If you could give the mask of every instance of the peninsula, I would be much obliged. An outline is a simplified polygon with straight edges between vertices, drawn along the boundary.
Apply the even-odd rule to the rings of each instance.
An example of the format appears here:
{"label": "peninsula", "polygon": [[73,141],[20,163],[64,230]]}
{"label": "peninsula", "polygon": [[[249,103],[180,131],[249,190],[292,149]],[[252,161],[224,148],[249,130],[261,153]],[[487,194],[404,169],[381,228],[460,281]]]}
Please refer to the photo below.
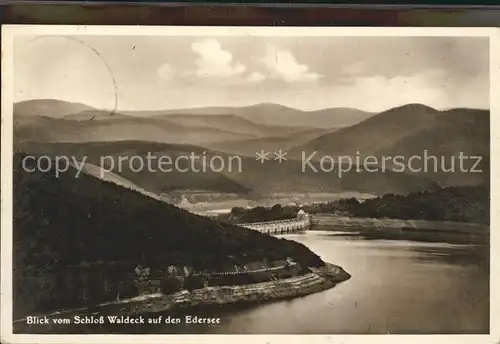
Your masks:
{"label": "peninsula", "polygon": [[196,307],[213,304],[261,302],[304,295],[327,289],[351,277],[342,268],[325,262],[303,245],[291,240],[279,239],[255,230],[225,223],[197,215],[139,193],[84,173],[76,180],[72,170],[57,176],[49,172],[27,172],[20,166],[24,154],[16,154],[14,158],[14,284],[20,286],[14,292],[14,312],[15,328],[24,332],[27,316],[69,313],[75,315],[111,312],[115,315],[134,314],[166,311],[182,307]]}

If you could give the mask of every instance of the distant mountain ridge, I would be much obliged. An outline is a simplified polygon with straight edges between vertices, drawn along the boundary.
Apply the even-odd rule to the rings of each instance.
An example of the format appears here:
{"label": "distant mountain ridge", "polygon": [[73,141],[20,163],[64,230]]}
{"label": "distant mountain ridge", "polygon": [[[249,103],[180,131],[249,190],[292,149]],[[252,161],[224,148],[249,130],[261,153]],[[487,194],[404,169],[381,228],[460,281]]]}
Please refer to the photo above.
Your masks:
{"label": "distant mountain ridge", "polygon": [[270,152],[276,152],[281,149],[287,151],[295,147],[306,143],[315,138],[324,134],[333,132],[340,129],[334,128],[327,129],[318,129],[302,130],[289,135],[273,136],[261,138],[243,139],[234,141],[214,142],[209,142],[202,144],[207,148],[220,151],[227,153],[253,157],[256,153],[262,150]]}
{"label": "distant mountain ridge", "polygon": [[[181,153],[175,147],[189,145],[199,152],[207,150],[220,155],[237,154],[243,157],[245,168],[244,173],[223,173],[204,176],[170,175],[167,182],[162,174],[138,175],[126,170],[122,177],[147,190],[159,193],[191,189],[221,192],[284,192],[288,189],[297,192],[324,192],[355,191],[378,194],[387,192],[402,193],[447,186],[481,185],[489,182],[489,110],[455,109],[440,111],[422,104],[409,104],[384,111],[348,127],[334,128],[317,128],[282,125],[289,123],[284,119],[280,125],[257,123],[256,118],[264,118],[266,113],[281,113],[277,118],[290,115],[292,109],[274,104],[262,104],[240,109],[241,113],[228,113],[226,108],[213,108],[199,109],[199,114],[149,113],[150,117],[137,117],[121,112],[113,115],[97,110],[86,110],[59,118],[48,117],[40,115],[31,116],[16,113],[14,117],[15,143],[17,148],[26,143],[42,155],[44,146],[51,153],[61,153],[61,147],[70,147],[69,154],[75,149],[82,152],[95,149],[100,142],[98,154],[123,154],[130,156],[135,150],[144,151],[145,147],[158,147],[151,151],[154,155],[171,154],[173,148],[175,157]],[[306,157],[312,152],[318,152],[317,159],[324,155],[335,156],[403,156],[422,155],[424,150],[437,155],[453,156],[461,152],[471,155],[483,155],[482,173],[412,173],[381,172],[377,174],[351,172],[341,178],[313,171],[301,172],[300,161],[304,152]],[[255,160],[255,153],[262,151],[273,153],[280,149],[287,151],[287,163],[273,165],[273,173],[269,172],[268,164],[263,165]],[[60,105],[55,107],[66,113],[69,108],[82,108],[81,104]],[[118,147],[118,141],[129,147],[125,151]],[[392,167],[390,162],[385,165],[390,171]],[[265,109],[261,114],[254,109]],[[75,143],[71,147],[65,143]]]}
{"label": "distant mountain ridge", "polygon": [[127,118],[131,117],[118,112],[112,111],[92,109],[90,110],[82,111],[63,116],[62,119],[82,121],[91,120],[105,120],[121,118]]}
{"label": "distant mountain ridge", "polygon": [[172,110],[149,112],[154,116],[166,116],[179,113],[194,115],[212,115],[222,113],[231,113],[251,121],[268,125],[277,125],[300,126],[319,128],[333,127],[342,127],[349,126],[364,120],[376,114],[356,109],[340,107],[309,111],[305,111],[277,104],[269,103],[260,103],[255,105],[240,107],[211,107],[187,109]]}
{"label": "distant mountain ridge", "polygon": [[350,127],[344,128],[333,133],[323,135],[298,148],[298,150],[309,151],[319,151],[331,154],[354,156],[358,150],[363,155],[367,155],[377,149],[389,144],[410,134],[431,126],[436,122],[437,118],[441,113],[436,109],[420,104],[409,104],[399,107],[390,109],[380,113]]}
{"label": "distant mountain ridge", "polygon": [[420,104],[409,104],[382,112],[358,124],[319,137],[298,148],[302,150],[315,150],[337,155],[345,155],[354,156],[358,150],[362,156],[371,154],[395,143],[400,140],[424,130],[445,126],[452,126],[456,123],[467,121],[470,126],[478,125],[488,130],[489,124],[489,110],[457,109],[442,111]]}
{"label": "distant mountain ridge", "polygon": [[263,125],[233,114],[219,114],[207,115],[185,114],[174,114],[170,115],[155,116],[154,119],[161,119],[187,127],[193,127],[202,126],[216,128],[220,130],[248,135],[253,135],[258,138],[264,136],[277,136],[290,134],[311,129],[307,127],[289,127],[281,125]]}
{"label": "distant mountain ridge", "polygon": [[16,115],[14,119],[14,140],[21,142],[29,141],[52,142],[93,142],[100,141],[104,142],[132,140],[185,144],[190,143],[199,143],[217,140],[223,141],[228,140],[235,140],[243,138],[255,138],[255,135],[229,132],[213,127],[206,126],[194,127],[188,127],[165,120],[150,118],[123,116],[105,120],[74,120],[63,118],[56,118],[40,116],[22,116]]}
{"label": "distant mountain ridge", "polygon": [[262,125],[319,128],[329,127],[334,128],[352,125],[376,114],[352,108],[332,108],[310,111],[304,111],[277,104],[265,103],[240,107],[211,107],[187,109],[140,111],[129,111],[97,109],[83,104],[49,99],[35,99],[14,104],[14,113],[18,115],[34,115],[57,118],[72,116],[77,119],[83,115],[76,114],[94,111],[99,114],[98,119],[102,119],[101,115],[106,113],[113,117],[116,113],[120,116],[143,117],[161,117],[173,115],[220,115],[231,114]]}
{"label": "distant mountain ridge", "polygon": [[[339,127],[333,127],[327,123],[346,124],[345,120],[334,113],[323,113],[315,120],[318,128],[314,128],[315,119],[309,117],[308,113],[275,104],[264,104],[243,108],[215,108],[199,109],[193,113],[186,113],[178,111],[124,112],[94,109],[83,104],[43,99],[20,102],[14,105],[14,118],[15,140],[22,142],[30,141],[51,142],[77,142],[120,141],[132,140],[182,144],[194,144],[203,145],[209,148],[222,146],[228,148],[225,152],[235,152],[246,151],[246,154],[254,154],[251,147],[267,144],[274,147],[274,142],[282,142],[284,148],[315,138],[328,130],[335,130]],[[275,114],[285,110],[287,118],[274,118],[270,111]],[[263,138],[262,142],[254,141],[246,144],[245,140],[258,140]],[[277,123],[269,125],[270,120]],[[360,120],[353,116],[354,121]],[[196,114],[197,111],[205,114]]]}
{"label": "distant mountain ridge", "polygon": [[19,102],[14,104],[14,114],[22,116],[39,116],[59,118],[85,111],[95,111],[96,109],[90,106],[80,103],[76,103],[52,99],[35,99]]}
{"label": "distant mountain ridge", "polygon": [[[480,185],[489,183],[490,131],[490,114],[488,110],[466,109],[462,108],[440,111],[421,104],[409,104],[383,112],[353,126],[320,136],[304,144],[294,148],[290,153],[291,156],[299,156],[305,152],[307,156],[312,152],[318,152],[318,158],[325,155],[335,156],[364,157],[375,157],[379,159],[398,156],[409,158],[415,156],[422,160],[426,156],[435,156],[437,161],[437,167],[416,174],[435,180],[442,186],[471,185]],[[452,172],[443,171],[451,168],[452,160],[457,158],[461,154],[468,157],[481,156],[482,173],[461,172],[457,168]],[[472,160],[467,166],[472,169]],[[391,167],[390,161],[387,166]]]}
{"label": "distant mountain ridge", "polygon": [[[208,159],[216,155],[226,162],[225,168],[220,172],[208,170],[202,173],[191,171],[182,172],[175,169],[169,172],[151,171],[146,168],[139,171],[133,171],[126,160],[119,172],[117,163],[113,171],[121,177],[146,190],[157,194],[172,193],[213,192],[211,193],[236,194],[246,197],[257,198],[274,193],[284,192],[309,193],[319,192],[330,193],[349,191],[379,194],[390,193],[404,193],[421,190],[435,190],[438,184],[424,178],[398,173],[385,172],[375,173],[359,173],[355,171],[347,172],[340,179],[336,171],[317,173],[310,169],[302,170],[301,162],[297,160],[289,160],[285,163],[270,162],[266,166],[252,157],[241,157],[241,171],[236,162],[229,164],[230,156],[221,152],[208,150],[200,146],[133,141],[115,142],[57,143],[24,143],[18,145],[18,151],[35,155],[62,156],[74,156],[80,160],[87,156],[87,163],[99,166],[101,156],[111,156],[116,161],[121,157],[139,157],[145,162],[149,153],[157,162],[160,157],[169,157],[173,161],[180,156],[187,156],[192,153],[198,156],[205,155]],[[195,168],[202,169],[202,161],[196,161]],[[187,168],[186,162],[180,168]]]}

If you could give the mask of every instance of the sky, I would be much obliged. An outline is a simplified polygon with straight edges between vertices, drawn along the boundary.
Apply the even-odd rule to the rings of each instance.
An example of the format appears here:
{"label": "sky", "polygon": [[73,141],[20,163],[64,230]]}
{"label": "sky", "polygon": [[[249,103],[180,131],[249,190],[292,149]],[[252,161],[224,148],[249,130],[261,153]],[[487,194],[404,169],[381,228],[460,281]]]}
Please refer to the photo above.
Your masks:
{"label": "sky", "polygon": [[71,37],[39,36],[16,36],[14,44],[14,85],[16,102],[31,99],[56,99],[82,103],[98,108],[112,109],[117,101],[117,110],[153,110],[189,108],[211,106],[243,106],[261,103],[275,103],[304,110],[313,110],[332,107],[351,107],[375,112],[410,103],[421,103],[440,109],[458,107],[489,108],[489,38],[475,37],[334,37],[170,36],[99,36]]}

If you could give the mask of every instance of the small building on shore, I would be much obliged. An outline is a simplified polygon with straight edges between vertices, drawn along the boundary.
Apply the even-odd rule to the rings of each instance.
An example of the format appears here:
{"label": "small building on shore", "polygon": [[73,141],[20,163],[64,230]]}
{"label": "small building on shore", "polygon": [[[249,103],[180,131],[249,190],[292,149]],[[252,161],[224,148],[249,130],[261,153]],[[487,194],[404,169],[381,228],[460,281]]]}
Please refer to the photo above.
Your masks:
{"label": "small building on shore", "polygon": [[301,272],[301,266],[289,257],[283,260],[265,261],[259,261],[251,262],[243,266],[238,266],[229,264],[221,268],[221,271],[196,271],[190,267],[169,265],[163,272],[159,271],[150,271],[149,268],[138,265],[134,270],[134,285],[139,295],[162,293],[169,294],[186,289],[190,290],[213,286],[226,286],[251,284],[264,282],[296,276]]}
{"label": "small building on shore", "polygon": [[309,218],[309,214],[307,213],[302,209],[300,209],[297,214],[297,218],[303,219],[308,218]]}

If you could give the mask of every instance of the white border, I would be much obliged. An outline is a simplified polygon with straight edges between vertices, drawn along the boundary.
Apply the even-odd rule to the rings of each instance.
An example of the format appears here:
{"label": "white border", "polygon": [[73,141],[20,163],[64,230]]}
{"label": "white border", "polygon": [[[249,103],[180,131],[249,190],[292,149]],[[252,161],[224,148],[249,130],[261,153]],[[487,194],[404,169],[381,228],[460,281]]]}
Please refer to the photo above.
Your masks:
{"label": "white border", "polygon": [[490,37],[490,45],[491,163],[491,176],[498,175],[500,164],[500,119],[496,115],[500,110],[500,98],[497,94],[500,90],[500,28],[438,28],[392,27],[388,28],[364,27],[349,28],[337,27],[199,27],[178,26],[168,27],[152,26],[91,26],[47,25],[3,25],[2,30],[2,70],[1,145],[1,296],[1,341],[7,343],[159,343],[167,341],[171,343],[234,343],[234,341],[248,341],[248,343],[282,343],[291,344],[307,341],[311,343],[434,343],[438,342],[459,344],[464,343],[500,343],[500,251],[496,246],[500,241],[500,233],[496,227],[500,220],[500,184],[491,179],[491,230],[490,335],[138,335],[12,335],[12,183],[13,67],[13,43],[15,35],[102,35],[167,36],[293,36],[421,36]]}

